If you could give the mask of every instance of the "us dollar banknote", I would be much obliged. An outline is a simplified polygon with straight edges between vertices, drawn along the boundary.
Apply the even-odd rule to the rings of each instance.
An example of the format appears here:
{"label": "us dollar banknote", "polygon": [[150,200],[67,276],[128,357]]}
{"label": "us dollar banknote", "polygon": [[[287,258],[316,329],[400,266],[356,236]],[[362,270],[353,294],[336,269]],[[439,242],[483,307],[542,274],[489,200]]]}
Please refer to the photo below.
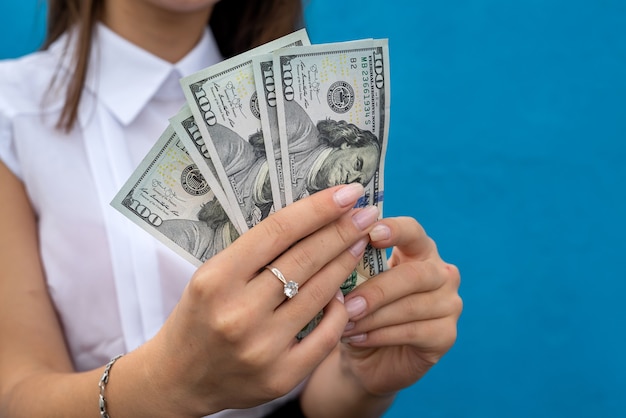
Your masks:
{"label": "us dollar banknote", "polygon": [[283,159],[278,124],[276,89],[276,81],[273,58],[273,54],[266,54],[256,56],[252,58],[252,63],[258,98],[258,102],[261,118],[261,122],[266,152],[270,168],[275,168],[270,173],[273,191],[278,190],[278,194],[274,196],[274,204],[277,209],[285,207],[287,203],[283,170]]}
{"label": "us dollar banknote", "polygon": [[232,222],[240,232],[247,229],[245,221],[241,212],[238,208],[231,206],[222,186],[219,181],[217,172],[207,148],[206,140],[204,139],[188,105],[184,105],[178,113],[169,120],[170,124],[192,159],[196,164],[201,173]]}
{"label": "us dollar banknote", "polygon": [[239,232],[226,213],[215,192],[203,176],[174,129],[170,125],[164,132],[134,172],[111,202],[112,206],[135,223],[193,264],[199,266],[205,261],[229,245],[239,236]]}
{"label": "us dollar banknote", "polygon": [[[220,182],[230,203],[231,210],[239,210],[244,221],[243,232],[252,227],[276,210],[275,201],[279,202],[278,208],[282,207],[275,167],[267,157],[273,157],[274,153],[267,153],[262,131],[261,118],[252,64],[252,56],[272,52],[283,47],[300,46],[310,43],[304,29],[261,46],[181,79],[181,85],[191,112],[197,123]],[[198,160],[199,165],[204,163]]]}
{"label": "us dollar banknote", "polygon": [[[368,40],[280,49],[274,52],[274,68],[277,78],[276,87],[278,126],[282,151],[287,205],[317,191],[340,184],[359,182],[365,186],[365,196],[359,201],[358,206],[375,205],[382,209],[384,194],[384,162],[388,139],[390,87],[388,48],[387,40]],[[369,246],[359,267],[358,282],[374,276],[386,268],[386,252]]]}

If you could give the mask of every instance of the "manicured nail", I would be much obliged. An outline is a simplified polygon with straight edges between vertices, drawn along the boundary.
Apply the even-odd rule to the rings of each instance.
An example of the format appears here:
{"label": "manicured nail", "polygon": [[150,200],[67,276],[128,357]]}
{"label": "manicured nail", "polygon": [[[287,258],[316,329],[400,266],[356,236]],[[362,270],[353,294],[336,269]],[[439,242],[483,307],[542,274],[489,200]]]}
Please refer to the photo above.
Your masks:
{"label": "manicured nail", "polygon": [[364,187],[359,183],[351,183],[341,188],[335,192],[334,197],[335,202],[341,207],[352,206],[356,201],[356,200],[364,194]]}
{"label": "manicured nail", "polygon": [[352,336],[347,337],[343,337],[341,338],[341,342],[346,343],[358,343],[366,341],[367,337],[367,334],[363,333],[364,334],[359,334]]}
{"label": "manicured nail", "polygon": [[377,206],[369,206],[358,211],[354,214],[352,218],[354,223],[359,229],[364,230],[376,222],[378,218],[380,212]]}
{"label": "manicured nail", "polygon": [[369,232],[370,239],[373,241],[379,241],[389,239],[391,235],[391,231],[389,227],[386,225],[381,223],[377,225]]}
{"label": "manicured nail", "polygon": [[368,244],[369,244],[369,239],[367,238],[362,238],[351,246],[348,251],[355,257],[360,258]]}
{"label": "manicured nail", "polygon": [[349,331],[355,328],[356,324],[355,322],[349,321],[346,325],[344,331],[344,333]]}
{"label": "manicured nail", "polygon": [[340,288],[335,295],[335,298],[340,302],[343,304],[344,302],[344,297],[343,293]]}
{"label": "manicured nail", "polygon": [[345,307],[349,316],[349,318],[353,318],[359,315],[365,311],[367,305],[366,301],[363,297],[357,296],[345,302]]}

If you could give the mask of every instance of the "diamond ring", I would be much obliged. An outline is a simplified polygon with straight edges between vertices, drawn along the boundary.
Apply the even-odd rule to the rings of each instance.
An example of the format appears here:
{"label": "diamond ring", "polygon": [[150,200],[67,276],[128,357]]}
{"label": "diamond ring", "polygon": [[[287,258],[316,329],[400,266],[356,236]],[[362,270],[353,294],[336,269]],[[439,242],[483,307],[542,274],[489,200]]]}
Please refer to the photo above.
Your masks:
{"label": "diamond ring", "polygon": [[295,296],[298,292],[298,288],[299,286],[297,282],[291,281],[287,281],[281,272],[277,268],[270,265],[266,265],[268,266],[264,267],[274,274],[284,285],[283,290],[285,295],[290,299]]}

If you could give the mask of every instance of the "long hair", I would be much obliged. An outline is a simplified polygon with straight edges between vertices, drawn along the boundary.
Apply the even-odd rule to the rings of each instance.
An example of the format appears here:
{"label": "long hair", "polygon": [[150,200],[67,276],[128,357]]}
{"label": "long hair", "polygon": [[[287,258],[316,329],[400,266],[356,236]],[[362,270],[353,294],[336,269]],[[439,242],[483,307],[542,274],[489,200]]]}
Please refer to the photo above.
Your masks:
{"label": "long hair", "polygon": [[[215,5],[209,22],[222,56],[228,58],[277,38],[293,31],[303,24],[301,0],[222,0]],[[56,127],[66,131],[71,130],[77,119],[78,109],[87,73],[94,26],[101,17],[104,0],[48,0],[47,33],[42,49],[46,49],[64,33],[76,24],[78,39],[76,48],[73,52],[73,67],[72,76],[67,85],[64,105]],[[57,81],[55,76],[53,84]]]}

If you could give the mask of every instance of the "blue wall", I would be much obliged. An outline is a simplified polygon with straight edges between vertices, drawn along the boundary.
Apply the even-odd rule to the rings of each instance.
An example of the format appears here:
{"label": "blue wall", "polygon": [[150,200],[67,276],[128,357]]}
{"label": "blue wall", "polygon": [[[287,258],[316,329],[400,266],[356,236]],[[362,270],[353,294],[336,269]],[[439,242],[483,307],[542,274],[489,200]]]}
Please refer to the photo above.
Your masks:
{"label": "blue wall", "polygon": [[[461,291],[466,307],[459,325],[459,340],[453,349],[424,379],[402,393],[387,417],[626,417],[626,333],[623,297],[626,290],[626,144],[626,3],[622,0],[442,0],[436,1],[309,0],[306,20],[314,43],[369,37],[389,37],[392,63],[392,123],[386,170],[386,216],[408,214],[419,219],[438,243],[443,257],[460,267],[463,279]],[[35,0],[0,5],[1,56],[11,56],[32,49],[41,33],[31,18]]]}
{"label": "blue wall", "polygon": [[0,59],[5,58],[10,58],[19,56],[38,48],[43,38],[45,29],[45,0],[22,0],[18,1],[10,0],[3,0],[0,4]]}

